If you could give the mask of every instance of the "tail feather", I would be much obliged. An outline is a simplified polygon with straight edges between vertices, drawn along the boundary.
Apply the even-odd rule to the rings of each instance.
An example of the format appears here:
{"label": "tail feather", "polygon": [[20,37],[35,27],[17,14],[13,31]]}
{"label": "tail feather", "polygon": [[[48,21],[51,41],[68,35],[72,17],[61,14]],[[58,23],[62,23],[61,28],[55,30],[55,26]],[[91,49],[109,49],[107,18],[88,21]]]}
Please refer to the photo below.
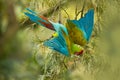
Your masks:
{"label": "tail feather", "polygon": [[52,30],[55,30],[52,24],[51,25],[51,21],[50,23],[49,20],[43,16],[38,16],[37,13],[36,13],[28,8],[26,10],[29,12],[25,12],[25,15],[29,17],[31,21],[32,21],[40,25]]}

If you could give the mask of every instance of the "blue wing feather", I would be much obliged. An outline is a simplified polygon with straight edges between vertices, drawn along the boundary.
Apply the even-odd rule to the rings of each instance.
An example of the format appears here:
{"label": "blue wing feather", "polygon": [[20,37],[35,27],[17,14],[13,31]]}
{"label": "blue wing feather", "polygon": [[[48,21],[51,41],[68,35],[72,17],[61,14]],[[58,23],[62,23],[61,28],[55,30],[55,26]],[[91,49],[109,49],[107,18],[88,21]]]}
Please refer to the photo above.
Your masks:
{"label": "blue wing feather", "polygon": [[84,36],[88,42],[89,40],[93,29],[94,19],[94,9],[90,9],[85,15],[84,17],[78,20],[70,20],[75,24],[76,24],[77,27],[83,31],[84,35]]}
{"label": "blue wing feather", "polygon": [[[68,49],[67,44],[64,37],[63,36],[62,32],[59,27],[59,32],[57,37],[54,38],[44,42],[44,45],[50,47],[50,48],[59,52],[67,56],[69,56],[69,52]],[[62,29],[62,28],[61,27],[61,29]]]}

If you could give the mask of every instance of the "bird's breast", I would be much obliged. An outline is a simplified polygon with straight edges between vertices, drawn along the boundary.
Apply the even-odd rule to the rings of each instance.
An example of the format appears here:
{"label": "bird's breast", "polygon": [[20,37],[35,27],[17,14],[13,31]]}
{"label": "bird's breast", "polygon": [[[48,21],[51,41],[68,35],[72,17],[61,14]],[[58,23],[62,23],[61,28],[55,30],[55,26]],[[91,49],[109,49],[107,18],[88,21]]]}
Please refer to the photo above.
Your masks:
{"label": "bird's breast", "polygon": [[71,40],[76,44],[83,46],[87,43],[86,39],[85,39],[83,34],[81,30],[80,30],[75,27],[72,29],[71,30],[69,33]]}

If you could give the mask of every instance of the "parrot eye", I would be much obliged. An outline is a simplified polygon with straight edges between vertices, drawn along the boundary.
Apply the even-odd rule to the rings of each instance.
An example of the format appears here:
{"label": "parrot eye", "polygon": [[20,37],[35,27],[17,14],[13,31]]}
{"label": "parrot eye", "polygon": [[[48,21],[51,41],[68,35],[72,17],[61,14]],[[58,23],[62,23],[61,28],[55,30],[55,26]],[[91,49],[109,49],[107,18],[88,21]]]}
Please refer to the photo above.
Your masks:
{"label": "parrot eye", "polygon": [[78,56],[83,54],[83,50],[80,50],[80,52],[75,52],[75,55],[79,55]]}

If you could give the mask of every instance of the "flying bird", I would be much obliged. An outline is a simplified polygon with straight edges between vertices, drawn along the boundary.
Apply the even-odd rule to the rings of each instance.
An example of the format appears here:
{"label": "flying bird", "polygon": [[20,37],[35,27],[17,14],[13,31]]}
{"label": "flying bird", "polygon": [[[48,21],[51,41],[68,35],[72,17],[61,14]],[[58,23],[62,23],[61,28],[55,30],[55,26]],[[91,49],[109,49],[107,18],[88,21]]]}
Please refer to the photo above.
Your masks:
{"label": "flying bird", "polygon": [[28,8],[26,9],[30,12],[25,12],[25,16],[26,14],[30,19],[32,21],[40,25],[52,30],[56,32],[57,33],[53,34],[54,37],[50,39],[45,41],[44,44],[46,46],[50,47],[50,48],[59,52],[67,56],[72,55],[70,54],[74,54],[79,55],[83,53],[83,48],[80,46],[84,46],[89,42],[91,34],[92,34],[93,27],[94,21],[94,11],[95,10],[91,9],[83,16],[85,17],[83,17],[78,20],[67,20],[65,27],[64,25],[60,23],[56,23],[49,20],[43,16],[39,16],[33,11]]}

